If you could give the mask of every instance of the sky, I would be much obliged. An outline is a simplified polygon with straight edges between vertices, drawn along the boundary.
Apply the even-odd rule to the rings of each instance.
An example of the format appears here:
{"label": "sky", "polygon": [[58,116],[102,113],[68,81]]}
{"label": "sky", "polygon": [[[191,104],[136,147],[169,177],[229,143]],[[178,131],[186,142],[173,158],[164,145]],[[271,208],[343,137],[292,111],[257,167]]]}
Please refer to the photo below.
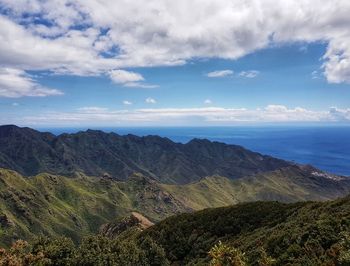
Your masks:
{"label": "sky", "polygon": [[278,1],[238,0],[179,0],[175,1],[165,0],[134,1],[120,0],[0,0],[0,124],[16,124],[21,126],[42,127],[184,126],[225,126],[247,124],[308,124],[339,125],[350,124],[350,0],[282,0]]}

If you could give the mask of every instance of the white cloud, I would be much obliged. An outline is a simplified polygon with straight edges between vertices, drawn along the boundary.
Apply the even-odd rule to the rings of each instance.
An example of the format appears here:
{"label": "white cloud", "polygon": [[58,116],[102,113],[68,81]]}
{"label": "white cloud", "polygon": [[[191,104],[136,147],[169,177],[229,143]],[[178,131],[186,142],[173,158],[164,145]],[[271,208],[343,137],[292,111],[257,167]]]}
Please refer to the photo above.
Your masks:
{"label": "white cloud", "polygon": [[329,119],[334,121],[338,121],[349,122],[350,120],[350,108],[344,109],[340,109],[336,107],[331,107],[329,111]]}
{"label": "white cloud", "polygon": [[116,83],[123,84],[127,84],[131,82],[134,83],[134,82],[143,81],[144,79],[142,75],[141,74],[129,71],[121,70],[113,70],[109,72],[109,75],[112,81]]}
{"label": "white cloud", "polygon": [[[327,51],[323,58],[326,60],[323,66],[325,75],[328,81],[332,83],[339,83],[346,82],[350,83],[350,34],[346,34],[345,36],[338,36],[337,38],[330,40]],[[350,23],[347,24],[350,25]]]}
{"label": "white cloud", "polygon": [[88,107],[84,107],[78,108],[78,111],[85,113],[103,113],[107,111],[109,109],[102,107],[90,106]]}
{"label": "white cloud", "polygon": [[232,76],[233,73],[235,73],[231,70],[217,70],[219,71],[215,71],[207,73],[207,77],[213,78],[217,78],[222,77]]}
{"label": "white cloud", "polygon": [[0,68],[0,97],[6,97],[15,98],[25,96],[34,96],[41,97],[55,95],[62,95],[63,93],[59,90],[47,88],[39,84],[28,74],[22,70],[10,68]]}
{"label": "white cloud", "polygon": [[[341,109],[333,107],[328,110],[320,111],[314,111],[299,107],[289,108],[283,105],[268,105],[267,107],[254,109],[240,108],[207,107],[197,108],[149,108],[130,110],[109,110],[105,108],[97,107],[86,107],[78,109],[76,112],[49,112],[43,113],[37,116],[26,116],[13,119],[9,122],[23,125],[103,125],[107,126],[116,125],[234,125],[238,123],[289,123],[312,122],[325,122],[323,123],[337,122],[350,123],[350,109]],[[2,119],[3,124],[8,122]]]}
{"label": "white cloud", "polygon": [[123,103],[125,105],[132,105],[132,102],[128,101],[129,100],[124,100]]}
{"label": "white cloud", "polygon": [[110,78],[114,83],[121,84],[126,87],[137,88],[156,88],[159,86],[157,85],[156,85],[140,83],[140,81],[144,81],[144,77],[140,74],[135,72],[122,70],[111,70],[113,71],[109,71],[109,76]]}
{"label": "white cloud", "polygon": [[204,104],[210,105],[211,103],[212,105],[212,101],[210,99],[206,99],[205,101],[204,99]]}
{"label": "white cloud", "polygon": [[124,85],[125,87],[136,88],[143,88],[147,89],[158,88],[159,86],[160,85],[148,84],[136,82],[128,82],[130,83],[125,83]]}
{"label": "white cloud", "polygon": [[241,71],[239,74],[239,76],[249,78],[254,78],[261,72],[254,70],[251,70],[247,71]]}
{"label": "white cloud", "polygon": [[[0,15],[0,66],[25,70],[47,70],[62,74],[85,75],[101,75],[111,70],[131,67],[181,65],[194,58],[213,58],[236,59],[253,52],[270,46],[293,42],[308,44],[320,41],[327,43],[327,50],[323,57],[323,70],[328,81],[336,83],[343,82],[350,82],[350,1],[346,0],[283,0],[279,1],[271,0],[260,1],[252,0],[230,0],[214,1],[210,0],[146,1],[103,0],[99,1],[85,0],[54,0],[50,1],[32,0],[0,0],[0,5],[7,15]],[[41,19],[49,21],[50,26],[37,23]]]}
{"label": "white cloud", "polygon": [[149,104],[154,104],[158,102],[153,98],[149,97],[145,99],[145,102]]}
{"label": "white cloud", "polygon": [[15,102],[11,104],[13,105],[11,106],[16,106],[14,107],[21,105],[19,103]]}

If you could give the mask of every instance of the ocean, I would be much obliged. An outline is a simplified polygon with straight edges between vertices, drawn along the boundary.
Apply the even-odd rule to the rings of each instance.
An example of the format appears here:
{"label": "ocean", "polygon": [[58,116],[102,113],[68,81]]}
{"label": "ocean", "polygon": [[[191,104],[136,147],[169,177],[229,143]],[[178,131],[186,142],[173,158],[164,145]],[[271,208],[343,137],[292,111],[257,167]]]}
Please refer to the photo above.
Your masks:
{"label": "ocean", "polygon": [[[310,164],[322,170],[332,173],[350,176],[350,126],[309,126],[305,127],[293,126],[271,126],[267,127],[241,126],[235,127],[147,127],[99,128],[107,132],[115,132],[122,135],[131,133],[139,136],[152,135],[157,135],[168,138],[177,142],[185,143],[194,138],[200,138],[232,144],[240,145],[251,150],[283,159],[305,164]],[[71,133],[86,129],[70,128],[38,129],[49,131],[55,134]]]}

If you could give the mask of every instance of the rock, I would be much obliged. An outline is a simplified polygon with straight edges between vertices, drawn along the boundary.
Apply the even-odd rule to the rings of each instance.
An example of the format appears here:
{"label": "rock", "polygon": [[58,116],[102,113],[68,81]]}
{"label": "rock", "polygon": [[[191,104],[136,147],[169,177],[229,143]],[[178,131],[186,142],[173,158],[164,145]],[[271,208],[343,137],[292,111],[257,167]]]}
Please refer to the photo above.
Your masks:
{"label": "rock", "polygon": [[118,221],[105,224],[101,226],[99,231],[101,235],[111,238],[114,238],[119,235],[123,232],[131,228],[136,228],[141,231],[146,229],[153,225],[154,225],[151,221],[139,213],[135,212],[132,212],[130,216]]}

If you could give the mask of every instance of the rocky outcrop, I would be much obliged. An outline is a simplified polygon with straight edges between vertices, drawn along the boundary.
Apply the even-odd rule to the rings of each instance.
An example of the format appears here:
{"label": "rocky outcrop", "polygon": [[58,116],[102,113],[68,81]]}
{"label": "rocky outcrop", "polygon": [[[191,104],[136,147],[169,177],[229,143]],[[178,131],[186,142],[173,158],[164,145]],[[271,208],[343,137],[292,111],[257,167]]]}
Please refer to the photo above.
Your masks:
{"label": "rocky outcrop", "polygon": [[132,212],[130,216],[118,221],[105,224],[101,226],[100,230],[100,234],[107,237],[112,238],[114,238],[129,229],[133,228],[141,231],[148,228],[154,224],[148,219],[139,213],[135,212]]}

